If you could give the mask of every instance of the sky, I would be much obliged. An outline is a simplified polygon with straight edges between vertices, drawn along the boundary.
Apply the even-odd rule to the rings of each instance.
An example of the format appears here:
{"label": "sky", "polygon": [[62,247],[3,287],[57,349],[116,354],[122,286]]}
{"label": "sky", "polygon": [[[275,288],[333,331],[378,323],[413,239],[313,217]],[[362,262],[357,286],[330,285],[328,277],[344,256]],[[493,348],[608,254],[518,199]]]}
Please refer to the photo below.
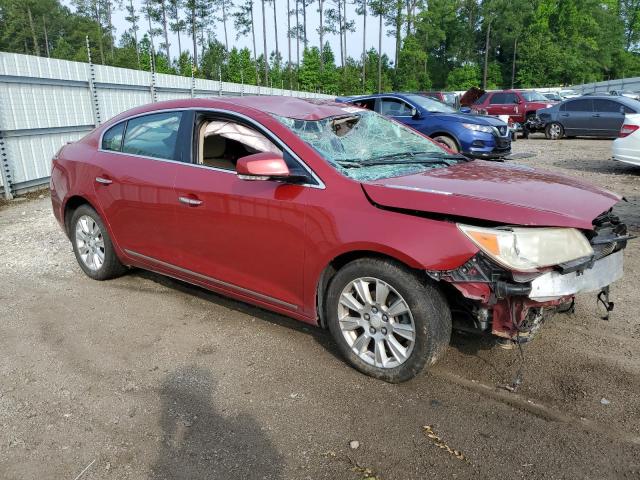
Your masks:
{"label": "sky", "polygon": [[[362,17],[356,14],[354,5],[347,5],[347,20],[355,20],[355,32],[347,34],[347,54],[355,58],[360,58],[362,47]],[[278,20],[278,44],[284,60],[288,59],[287,46],[287,0],[275,0]],[[310,46],[319,46],[319,39],[316,31],[319,25],[319,15],[316,4],[307,7],[307,35]],[[234,47],[252,49],[251,35],[236,39],[233,18],[228,18],[229,49]],[[254,0],[254,14],[256,26],[256,46],[259,56],[262,51],[263,38],[262,33],[262,12],[260,0]],[[369,15],[367,19],[367,49],[374,47],[377,51],[378,41],[378,19]],[[273,17],[273,4],[265,4],[267,20],[267,45],[269,53],[275,49],[275,43]],[[124,9],[114,13],[113,21],[118,37],[129,27]],[[340,61],[340,45],[338,36],[325,33],[325,38],[330,43],[338,66]],[[393,60],[395,48],[395,39],[384,36],[381,49]],[[177,36],[169,32],[170,50],[173,57],[178,57]],[[213,27],[218,40],[224,43],[224,32],[221,21]],[[181,39],[183,50],[190,47],[190,40],[184,32]],[[142,17],[140,21],[141,35],[146,31],[147,22]],[[296,62],[296,54],[295,39],[292,39],[292,60]],[[134,0],[134,4],[139,12],[141,5],[141,0]],[[291,16],[291,26],[295,26],[295,16]],[[325,0],[325,8],[333,3],[329,0]],[[70,5],[70,0],[63,0],[63,4]],[[296,0],[290,0],[292,9]],[[243,0],[235,0],[234,3],[238,4]],[[384,33],[389,29],[383,25]],[[300,23],[302,23],[302,14],[300,14]]]}

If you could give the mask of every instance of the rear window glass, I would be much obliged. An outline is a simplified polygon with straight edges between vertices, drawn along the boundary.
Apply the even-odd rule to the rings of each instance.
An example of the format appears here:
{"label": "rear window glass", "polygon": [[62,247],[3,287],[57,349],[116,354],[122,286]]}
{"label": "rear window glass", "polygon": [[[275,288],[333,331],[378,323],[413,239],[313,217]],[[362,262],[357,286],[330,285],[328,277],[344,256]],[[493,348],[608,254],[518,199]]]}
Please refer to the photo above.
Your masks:
{"label": "rear window glass", "polygon": [[121,151],[122,143],[123,136],[126,122],[123,122],[107,130],[104,134],[102,140],[101,148],[104,150],[113,151]]}
{"label": "rear window glass", "polygon": [[166,113],[152,114],[134,118],[128,121],[126,132],[123,144],[122,151],[126,153],[164,159],[176,160],[176,150],[178,133],[182,116],[182,112],[170,112]]}

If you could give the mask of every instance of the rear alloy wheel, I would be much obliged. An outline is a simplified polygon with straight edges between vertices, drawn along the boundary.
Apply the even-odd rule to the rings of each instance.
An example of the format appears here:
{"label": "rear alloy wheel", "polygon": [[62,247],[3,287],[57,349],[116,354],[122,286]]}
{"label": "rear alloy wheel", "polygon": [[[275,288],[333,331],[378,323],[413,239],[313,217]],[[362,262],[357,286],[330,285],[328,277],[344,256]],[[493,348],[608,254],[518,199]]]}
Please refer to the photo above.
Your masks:
{"label": "rear alloy wheel", "polygon": [[90,277],[96,280],[105,280],[122,275],[126,270],[117,257],[108,233],[101,219],[95,210],[87,205],[83,205],[74,211],[70,224],[70,235],[75,255],[78,262],[83,271]]}
{"label": "rear alloy wheel", "polygon": [[442,135],[440,136],[433,137],[434,141],[443,145],[454,152],[457,153],[459,152],[459,149],[455,141],[455,140],[448,136]]}
{"label": "rear alloy wheel", "polygon": [[564,130],[562,124],[555,122],[553,122],[548,124],[545,128],[545,135],[547,139],[553,140],[557,140],[561,139],[564,135]]}
{"label": "rear alloy wheel", "polygon": [[451,318],[447,303],[439,290],[425,279],[420,279],[412,272],[390,261],[375,259],[361,259],[350,263],[341,269],[332,280],[327,293],[327,310],[329,327],[343,355],[359,371],[379,379],[394,383],[408,380],[420,372],[425,365],[434,363],[445,351],[451,335]]}

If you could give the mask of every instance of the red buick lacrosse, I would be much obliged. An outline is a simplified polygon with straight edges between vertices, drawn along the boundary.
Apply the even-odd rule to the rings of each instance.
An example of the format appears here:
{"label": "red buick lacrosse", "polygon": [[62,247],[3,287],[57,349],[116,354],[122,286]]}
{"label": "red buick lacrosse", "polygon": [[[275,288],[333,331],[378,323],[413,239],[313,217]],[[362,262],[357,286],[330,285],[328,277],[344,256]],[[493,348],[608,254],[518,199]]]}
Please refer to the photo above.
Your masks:
{"label": "red buick lacrosse", "polygon": [[122,276],[129,267],[149,269],[330,330],[343,357],[361,372],[393,383],[409,379],[444,354],[453,328],[490,335],[510,344],[528,342],[553,313],[571,303],[578,292],[595,292],[606,298],[610,284],[622,277],[624,248],[628,239],[626,227],[610,210],[621,197],[575,179],[510,164],[471,160],[448,150],[408,127],[370,111],[342,104],[283,97],[251,97],[176,100],[139,107],[116,116],[79,141],[65,145],[52,160],[51,193],[54,214],[71,242],[80,268],[95,281]]}

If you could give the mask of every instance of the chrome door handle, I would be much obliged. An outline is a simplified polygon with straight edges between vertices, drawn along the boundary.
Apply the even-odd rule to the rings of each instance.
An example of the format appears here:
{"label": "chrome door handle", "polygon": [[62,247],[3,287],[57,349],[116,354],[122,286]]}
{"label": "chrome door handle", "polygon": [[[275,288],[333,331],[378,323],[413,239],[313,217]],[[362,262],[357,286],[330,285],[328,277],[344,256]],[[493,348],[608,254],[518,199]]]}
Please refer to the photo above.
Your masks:
{"label": "chrome door handle", "polygon": [[96,182],[101,184],[108,185],[113,183],[113,181],[109,179],[101,177],[96,177],[95,180]]}
{"label": "chrome door handle", "polygon": [[192,198],[188,197],[180,196],[179,201],[184,204],[192,206],[197,206],[203,204],[202,200]]}

